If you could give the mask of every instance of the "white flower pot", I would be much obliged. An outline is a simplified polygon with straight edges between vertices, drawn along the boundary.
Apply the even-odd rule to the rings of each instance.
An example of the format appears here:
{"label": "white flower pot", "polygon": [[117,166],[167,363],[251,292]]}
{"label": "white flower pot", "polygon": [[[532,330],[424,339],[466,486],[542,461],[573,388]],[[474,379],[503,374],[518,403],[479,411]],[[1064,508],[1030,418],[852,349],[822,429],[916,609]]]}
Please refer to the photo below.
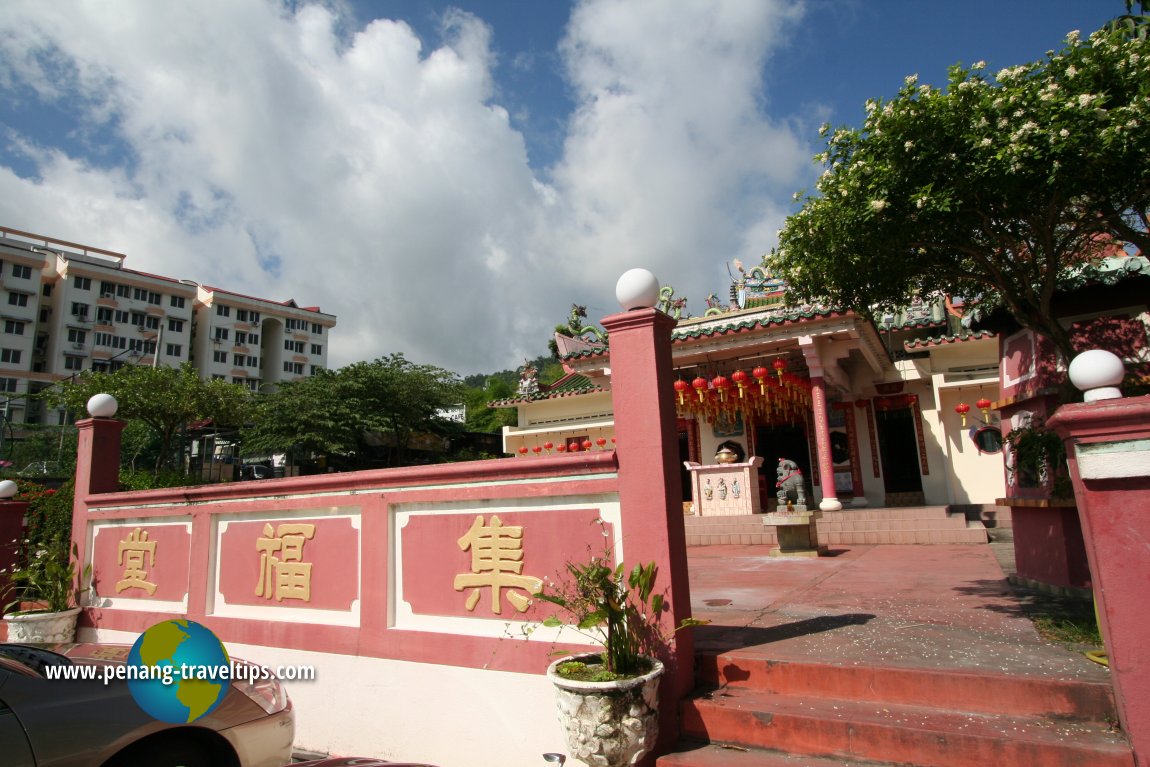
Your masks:
{"label": "white flower pot", "polygon": [[3,616],[8,628],[8,641],[15,643],[69,643],[74,640],[77,620],[80,610],[79,606],[62,612],[31,612],[14,614]]}
{"label": "white flower pot", "polygon": [[547,674],[556,688],[559,718],[566,732],[569,755],[592,767],[621,767],[634,764],[654,746],[658,731],[658,682],[665,668],[660,661],[650,658],[652,670],[640,677],[608,682],[587,682],[564,679],[555,669],[562,663],[577,660],[599,659],[598,655],[564,657],[548,666]]}

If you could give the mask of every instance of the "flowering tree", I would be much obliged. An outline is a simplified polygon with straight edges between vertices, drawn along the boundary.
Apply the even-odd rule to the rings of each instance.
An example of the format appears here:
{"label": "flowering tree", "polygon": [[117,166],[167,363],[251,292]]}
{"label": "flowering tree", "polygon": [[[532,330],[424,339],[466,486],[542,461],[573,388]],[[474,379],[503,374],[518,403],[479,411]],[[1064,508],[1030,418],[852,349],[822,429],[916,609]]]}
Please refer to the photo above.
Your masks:
{"label": "flowering tree", "polygon": [[1129,245],[1149,253],[1150,158],[1150,44],[1145,35],[1099,30],[1083,42],[1072,32],[1063,49],[1035,62],[987,74],[982,63],[952,69],[946,90],[918,84],[915,76],[908,77],[898,96],[888,102],[868,100],[863,128],[827,130],[827,150],[815,158],[826,166],[814,195],[797,194],[803,209],[789,217],[767,262],[801,299],[818,300],[868,313],[904,305],[909,295],[941,292],[979,298],[986,304],[1004,306],[1019,324],[1047,336],[1065,356],[1073,354],[1069,337],[1050,312],[1054,294],[1074,281],[1088,278],[1097,259]]}

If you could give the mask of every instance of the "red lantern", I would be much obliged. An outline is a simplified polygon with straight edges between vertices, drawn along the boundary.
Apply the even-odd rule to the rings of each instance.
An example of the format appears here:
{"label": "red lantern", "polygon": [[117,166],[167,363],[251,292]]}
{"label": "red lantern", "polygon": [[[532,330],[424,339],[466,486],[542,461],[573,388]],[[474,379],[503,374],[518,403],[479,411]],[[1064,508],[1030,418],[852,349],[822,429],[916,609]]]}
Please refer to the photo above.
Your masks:
{"label": "red lantern", "polygon": [[966,416],[969,412],[971,408],[970,405],[963,402],[961,402],[953,409],[961,416],[961,424],[964,428],[966,424]]}
{"label": "red lantern", "polygon": [[614,436],[613,435],[610,439],[611,443],[614,444],[616,443],[616,437]]}
{"label": "red lantern", "polygon": [[532,447],[532,451],[537,455],[541,453],[542,449],[539,445],[536,445]]}
{"label": "red lantern", "polygon": [[786,361],[782,358],[777,358],[772,364],[772,366],[776,372],[778,376],[780,381],[782,381],[783,374],[786,368]]}
{"label": "red lantern", "polygon": [[711,384],[719,393],[720,401],[724,401],[728,390],[730,387],[730,381],[725,376],[719,375],[712,380]]}
{"label": "red lantern", "polygon": [[697,392],[699,401],[703,402],[708,385],[707,380],[701,377],[696,377],[692,382],[692,386]]}
{"label": "red lantern", "polygon": [[566,452],[567,448],[565,444],[561,443],[555,447],[556,451],[561,453]]}
{"label": "red lantern", "polygon": [[526,455],[529,451],[528,447],[526,446],[521,446],[518,452],[522,455]]}
{"label": "red lantern", "polygon": [[584,440],[582,444],[582,449],[585,450],[590,450],[591,448],[593,443],[589,440]]}
{"label": "red lantern", "polygon": [[554,446],[552,442],[549,441],[544,443],[543,447],[549,452],[553,449]]}
{"label": "red lantern", "polygon": [[737,386],[740,399],[744,397],[744,388],[748,379],[748,376],[746,372],[741,370],[736,370],[731,375],[731,379]]}
{"label": "red lantern", "polygon": [[596,439],[596,443],[601,450],[606,444],[607,442],[606,438],[600,437]]}
{"label": "red lantern", "polygon": [[760,394],[765,394],[765,381],[769,374],[769,371],[764,366],[757,366],[752,371],[752,375],[758,382],[760,386]]}
{"label": "red lantern", "polygon": [[674,382],[674,388],[678,395],[678,401],[681,406],[685,403],[685,393],[690,389],[690,385],[685,381],[679,379]]}
{"label": "red lantern", "polygon": [[993,403],[987,398],[984,397],[977,400],[976,405],[981,411],[984,419],[989,419],[989,411]]}

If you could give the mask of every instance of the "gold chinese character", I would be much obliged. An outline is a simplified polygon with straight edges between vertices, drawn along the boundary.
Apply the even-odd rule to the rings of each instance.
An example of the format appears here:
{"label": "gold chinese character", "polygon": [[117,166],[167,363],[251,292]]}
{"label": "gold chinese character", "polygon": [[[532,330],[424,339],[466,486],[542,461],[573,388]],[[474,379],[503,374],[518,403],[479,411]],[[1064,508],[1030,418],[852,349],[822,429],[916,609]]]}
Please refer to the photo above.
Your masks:
{"label": "gold chinese character", "polygon": [[[472,550],[471,573],[457,574],[454,581],[454,587],[457,592],[469,587],[475,589],[468,595],[465,605],[468,611],[473,611],[480,597],[480,588],[491,587],[491,611],[501,615],[502,588],[523,589],[530,594],[539,591],[543,582],[537,577],[521,575],[523,566],[522,526],[512,526],[504,527],[498,517],[491,516],[491,526],[485,526],[483,516],[477,516],[468,532],[457,541],[462,551]],[[508,592],[507,598],[518,612],[524,612],[530,604],[529,598],[517,592]]]}
{"label": "gold chinese character", "polygon": [[130,588],[141,588],[147,591],[149,596],[153,595],[157,588],[156,584],[147,581],[148,574],[145,569],[145,555],[147,555],[147,567],[154,567],[157,542],[148,540],[149,534],[137,527],[127,538],[118,542],[118,564],[124,566],[123,577],[116,584],[116,594]]}
{"label": "gold chinese character", "polygon": [[312,563],[302,562],[304,543],[314,537],[315,525],[306,523],[283,523],[274,532],[270,523],[263,526],[263,537],[257,539],[256,547],[261,553],[260,576],[255,591],[256,596],[281,601],[286,598],[310,602]]}

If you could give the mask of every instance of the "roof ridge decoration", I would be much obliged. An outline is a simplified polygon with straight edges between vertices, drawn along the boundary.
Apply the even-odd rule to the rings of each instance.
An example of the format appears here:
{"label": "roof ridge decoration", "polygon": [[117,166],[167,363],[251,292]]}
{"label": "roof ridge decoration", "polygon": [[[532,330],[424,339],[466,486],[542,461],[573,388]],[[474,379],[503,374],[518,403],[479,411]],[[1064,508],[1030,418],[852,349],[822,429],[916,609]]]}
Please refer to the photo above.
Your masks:
{"label": "roof ridge decoration", "polygon": [[987,330],[977,330],[957,335],[943,335],[912,339],[904,342],[904,349],[912,349],[920,347],[941,346],[945,344],[952,344],[998,337],[998,333]]}

